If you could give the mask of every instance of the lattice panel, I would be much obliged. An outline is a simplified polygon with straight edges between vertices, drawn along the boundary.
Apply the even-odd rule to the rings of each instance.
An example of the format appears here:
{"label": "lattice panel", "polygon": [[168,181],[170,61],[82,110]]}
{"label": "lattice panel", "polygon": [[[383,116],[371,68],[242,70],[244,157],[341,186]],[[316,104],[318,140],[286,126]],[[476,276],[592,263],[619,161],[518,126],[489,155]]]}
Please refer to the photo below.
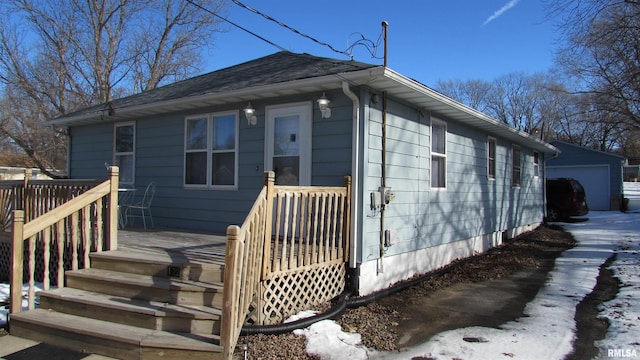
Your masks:
{"label": "lattice panel", "polygon": [[11,243],[8,241],[0,241],[0,282],[8,282],[10,278],[10,271],[11,265],[10,267],[11,251]]}
{"label": "lattice panel", "polygon": [[297,271],[279,274],[261,284],[261,301],[253,307],[252,311],[249,315],[247,322],[256,325],[280,324],[288,317],[304,310],[309,310],[314,306],[330,300],[341,294],[345,290],[346,276],[345,263],[340,263],[321,267],[309,268],[304,268]]}

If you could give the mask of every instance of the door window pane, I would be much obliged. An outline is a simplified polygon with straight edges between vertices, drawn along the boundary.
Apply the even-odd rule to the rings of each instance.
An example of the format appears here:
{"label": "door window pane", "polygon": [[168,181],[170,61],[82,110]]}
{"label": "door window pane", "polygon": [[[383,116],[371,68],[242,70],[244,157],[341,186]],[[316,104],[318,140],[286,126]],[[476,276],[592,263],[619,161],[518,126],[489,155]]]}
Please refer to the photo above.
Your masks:
{"label": "door window pane", "polygon": [[276,117],[274,120],[274,156],[293,155],[299,155],[300,125],[299,116]]}
{"label": "door window pane", "polygon": [[265,145],[265,169],[275,171],[275,184],[292,186],[311,185],[311,167],[312,135],[312,102],[277,105],[266,108]]}
{"label": "door window pane", "polygon": [[291,185],[295,186],[299,185],[299,175],[300,171],[299,156],[281,156],[279,157],[273,157],[273,169],[276,176],[275,180],[275,184],[280,185]]}

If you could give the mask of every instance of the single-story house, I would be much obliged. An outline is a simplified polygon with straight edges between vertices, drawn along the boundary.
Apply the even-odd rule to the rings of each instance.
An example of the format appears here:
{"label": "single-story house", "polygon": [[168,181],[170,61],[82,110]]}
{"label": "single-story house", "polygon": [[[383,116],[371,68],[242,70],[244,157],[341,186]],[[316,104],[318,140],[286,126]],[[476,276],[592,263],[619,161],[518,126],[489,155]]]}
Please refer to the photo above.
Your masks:
{"label": "single-story house", "polygon": [[587,202],[590,210],[600,210],[604,211],[621,209],[623,193],[623,168],[627,163],[627,159],[623,156],[592,149],[557,140],[549,142],[562,152],[556,157],[548,159],[546,166],[547,178],[575,178],[584,186],[587,197]]}
{"label": "single-story house", "polygon": [[447,97],[410,78],[384,66],[282,51],[265,57],[85,109],[48,121],[49,126],[67,127],[69,136],[68,170],[71,178],[98,178],[104,175],[105,163],[120,165],[121,182],[143,190],[151,181],[158,185],[152,207],[155,226],[224,234],[226,227],[243,221],[262,186],[264,171],[276,171],[276,184],[342,186],[344,175],[352,176],[350,267],[358,294],[365,295],[412,276],[442,267],[454,260],[481,253],[511,237],[535,228],[544,221],[544,162],[558,153],[556,148]]}

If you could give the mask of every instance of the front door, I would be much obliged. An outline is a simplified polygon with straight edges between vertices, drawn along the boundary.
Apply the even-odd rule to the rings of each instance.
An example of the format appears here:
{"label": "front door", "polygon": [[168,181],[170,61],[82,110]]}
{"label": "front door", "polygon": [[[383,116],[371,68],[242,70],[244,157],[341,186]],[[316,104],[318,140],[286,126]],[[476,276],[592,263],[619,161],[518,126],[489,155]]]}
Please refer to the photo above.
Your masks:
{"label": "front door", "polygon": [[312,124],[311,103],[297,103],[293,104],[266,107],[266,115],[265,170],[271,170],[275,172],[275,184],[282,185],[309,186],[311,181],[311,128]]}

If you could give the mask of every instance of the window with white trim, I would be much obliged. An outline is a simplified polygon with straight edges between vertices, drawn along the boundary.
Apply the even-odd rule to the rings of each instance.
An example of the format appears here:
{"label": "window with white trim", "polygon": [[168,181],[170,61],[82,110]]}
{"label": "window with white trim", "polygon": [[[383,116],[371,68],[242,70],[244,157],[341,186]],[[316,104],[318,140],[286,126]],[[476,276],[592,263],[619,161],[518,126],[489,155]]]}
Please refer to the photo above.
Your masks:
{"label": "window with white trim", "polygon": [[446,134],[447,130],[446,123],[432,118],[431,125],[431,188],[446,188]]}
{"label": "window with white trim", "polygon": [[512,148],[512,186],[517,187],[521,186],[521,151],[520,146],[516,145],[512,145],[511,150]]}
{"label": "window with white trim", "polygon": [[489,137],[487,141],[487,175],[488,179],[495,179],[496,175],[496,154],[497,142],[495,138]]}
{"label": "window with white trim", "polygon": [[119,167],[119,183],[124,184],[133,184],[135,177],[135,128],[134,123],[129,122],[127,123],[116,123],[114,126],[114,137],[113,160],[113,164]]}
{"label": "window with white trim", "polygon": [[540,159],[539,154],[538,152],[534,152],[533,155],[533,173],[535,177],[539,177],[540,175]]}
{"label": "window with white trim", "polygon": [[200,188],[237,189],[238,133],[238,112],[233,112],[209,114],[187,117],[185,121],[185,165],[184,180],[185,186]]}

